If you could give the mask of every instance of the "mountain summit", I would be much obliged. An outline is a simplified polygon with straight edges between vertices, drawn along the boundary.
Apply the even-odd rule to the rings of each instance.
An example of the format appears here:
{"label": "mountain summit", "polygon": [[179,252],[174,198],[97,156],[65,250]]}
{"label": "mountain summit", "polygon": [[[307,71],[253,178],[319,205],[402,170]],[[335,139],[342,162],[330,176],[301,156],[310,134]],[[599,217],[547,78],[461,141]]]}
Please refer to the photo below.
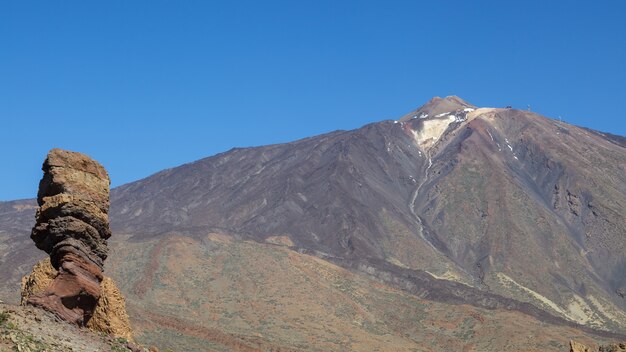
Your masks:
{"label": "mountain summit", "polygon": [[458,110],[468,109],[475,109],[475,106],[462,99],[457,96],[448,96],[444,98],[435,97],[419,108],[410,112],[398,120],[402,121],[406,121],[412,118],[421,118],[434,117],[434,116]]}

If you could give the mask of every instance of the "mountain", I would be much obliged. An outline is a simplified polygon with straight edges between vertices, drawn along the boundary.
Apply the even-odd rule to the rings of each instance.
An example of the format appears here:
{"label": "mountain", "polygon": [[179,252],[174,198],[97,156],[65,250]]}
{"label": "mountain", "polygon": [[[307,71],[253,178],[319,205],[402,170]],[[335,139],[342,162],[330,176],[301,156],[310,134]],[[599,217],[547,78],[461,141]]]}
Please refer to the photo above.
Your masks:
{"label": "mountain", "polygon": [[35,223],[35,211],[37,207],[37,201],[33,199],[31,200],[20,200],[8,202],[0,202],[0,283],[0,299],[9,302],[17,303],[20,299],[19,292],[21,277],[30,273],[36,261],[44,258],[45,254],[34,246],[34,244],[29,238],[31,230]]}
{"label": "mountain", "polygon": [[[175,339],[193,349],[210,340],[214,349],[364,350],[394,346],[398,350],[439,350],[443,347],[501,351],[510,342],[546,350],[562,350],[570,338],[581,340],[623,338],[626,331],[626,144],[622,137],[581,128],[518,109],[479,108],[457,97],[435,98],[396,121],[376,122],[351,131],[338,131],[289,143],[251,148],[240,148],[161,172],[111,191],[112,254],[107,269],[126,295],[130,314],[148,342],[167,347]],[[7,249],[0,262],[0,278],[11,284],[0,292],[5,298],[34,261],[27,234],[33,222],[33,201],[0,203],[0,246]]]}

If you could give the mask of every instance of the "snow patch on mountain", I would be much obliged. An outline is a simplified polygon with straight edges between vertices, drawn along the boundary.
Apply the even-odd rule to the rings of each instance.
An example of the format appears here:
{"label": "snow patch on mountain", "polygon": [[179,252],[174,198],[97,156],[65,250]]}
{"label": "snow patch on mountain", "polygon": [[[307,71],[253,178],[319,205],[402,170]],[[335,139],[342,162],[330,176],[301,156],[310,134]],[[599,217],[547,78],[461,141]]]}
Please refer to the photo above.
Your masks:
{"label": "snow patch on mountain", "polygon": [[419,147],[424,149],[428,149],[434,145],[439,139],[443,134],[451,123],[457,121],[456,116],[450,115],[446,118],[442,119],[438,119],[424,120],[423,125],[421,129],[416,131],[414,130],[412,131],[415,139]]}

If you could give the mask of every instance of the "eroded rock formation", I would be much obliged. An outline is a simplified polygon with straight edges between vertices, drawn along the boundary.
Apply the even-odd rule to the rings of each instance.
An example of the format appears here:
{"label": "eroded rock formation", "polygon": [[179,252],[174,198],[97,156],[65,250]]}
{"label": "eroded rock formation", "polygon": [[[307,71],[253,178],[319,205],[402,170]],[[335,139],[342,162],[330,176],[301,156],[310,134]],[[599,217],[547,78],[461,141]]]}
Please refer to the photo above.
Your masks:
{"label": "eroded rock formation", "polygon": [[83,326],[91,319],[101,295],[101,283],[103,279],[103,264],[108,252],[106,240],[111,236],[108,219],[110,181],[107,172],[100,164],[83,154],[53,148],[49,153],[42,167],[44,175],[39,185],[38,200],[39,208],[36,215],[36,224],[32,231],[31,236],[37,247],[50,255],[50,263],[58,273],[44,292],[32,295],[27,299],[27,303],[51,311],[68,322]]}
{"label": "eroded rock formation", "polygon": [[[128,315],[125,308],[125,299],[111,278],[104,276],[101,286],[101,294],[91,319],[87,323],[87,327],[94,331],[103,332],[116,337],[120,337],[132,341],[133,335]],[[49,258],[45,258],[35,265],[31,274],[22,278],[21,301],[25,305],[31,296],[44,293],[47,288],[58,275],[58,271],[51,266]]]}

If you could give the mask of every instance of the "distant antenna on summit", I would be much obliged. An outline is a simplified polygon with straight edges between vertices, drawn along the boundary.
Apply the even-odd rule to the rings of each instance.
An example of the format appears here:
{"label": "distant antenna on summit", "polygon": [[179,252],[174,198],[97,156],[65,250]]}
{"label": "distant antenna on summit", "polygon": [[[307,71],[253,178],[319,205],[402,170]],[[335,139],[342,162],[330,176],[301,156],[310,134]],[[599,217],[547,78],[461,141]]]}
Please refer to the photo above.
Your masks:
{"label": "distant antenna on summit", "polygon": [[562,122],[562,118],[559,114],[558,118],[559,118],[558,124],[557,122],[556,126],[558,127],[557,132],[558,135],[560,133],[558,132],[569,133],[569,130],[565,127],[564,126]]}
{"label": "distant antenna on summit", "polygon": [[531,111],[531,107],[529,103],[527,106],[527,110],[530,111]]}

